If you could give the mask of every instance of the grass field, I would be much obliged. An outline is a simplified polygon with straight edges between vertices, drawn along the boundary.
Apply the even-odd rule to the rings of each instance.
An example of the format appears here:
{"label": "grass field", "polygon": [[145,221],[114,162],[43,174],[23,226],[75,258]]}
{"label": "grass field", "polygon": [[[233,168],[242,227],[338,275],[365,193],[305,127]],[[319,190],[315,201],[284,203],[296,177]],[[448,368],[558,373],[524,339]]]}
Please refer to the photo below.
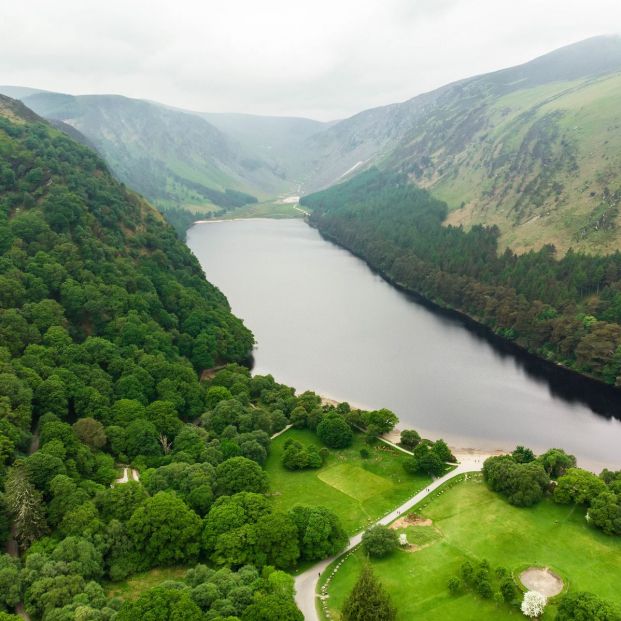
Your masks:
{"label": "grass field", "polygon": [[322,445],[311,431],[291,429],[272,442],[266,467],[276,508],[285,511],[297,504],[325,506],[339,516],[347,533],[354,534],[399,505],[425,486],[430,479],[420,476],[412,476],[405,473],[402,464],[406,455],[383,445],[369,448],[371,455],[367,460],[360,457],[360,449],[366,446],[360,436],[356,436],[352,447],[337,451],[331,451],[326,463],[319,470],[288,471],[281,465],[281,457],[285,441],[290,437],[307,445]]}
{"label": "grass field", "polygon": [[223,219],[250,218],[300,218],[304,217],[304,213],[295,208],[298,205],[287,204],[271,201],[266,202],[250,204],[229,211],[224,214],[218,216],[218,218]]}
{"label": "grass field", "polygon": [[124,581],[112,583],[105,585],[106,592],[109,597],[118,597],[127,600],[134,600],[138,598],[142,592],[168,580],[181,580],[187,571],[187,567],[171,567],[169,568],[156,568],[149,571],[134,575]]}
{"label": "grass field", "polygon": [[[446,585],[449,578],[457,573],[463,560],[488,560],[493,568],[504,566],[515,575],[529,566],[549,567],[564,579],[566,588],[574,591],[588,590],[621,605],[621,538],[608,537],[587,524],[582,509],[571,506],[557,505],[548,499],[531,509],[516,509],[488,490],[482,482],[466,481],[455,485],[413,511],[433,521],[432,526],[409,526],[406,530],[409,541],[423,547],[415,552],[397,551],[387,559],[373,562],[375,573],[389,591],[398,610],[398,620],[421,619],[428,621],[491,621],[524,618],[518,609],[488,601],[469,593],[454,597],[449,594]],[[328,586],[328,606],[333,618],[339,619],[338,611],[357,578],[363,558],[360,550],[349,555]],[[550,620],[555,617],[552,599],[542,619]]]}

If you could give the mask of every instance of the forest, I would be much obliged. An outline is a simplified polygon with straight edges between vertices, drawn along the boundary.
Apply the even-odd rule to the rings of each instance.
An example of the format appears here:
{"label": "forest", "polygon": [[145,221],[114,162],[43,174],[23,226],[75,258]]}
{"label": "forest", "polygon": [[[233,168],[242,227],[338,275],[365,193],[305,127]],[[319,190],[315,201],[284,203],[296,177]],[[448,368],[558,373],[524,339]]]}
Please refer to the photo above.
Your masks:
{"label": "forest", "polygon": [[447,205],[409,182],[405,174],[371,169],[346,182],[303,198],[301,204],[313,210],[309,221],[323,234],[366,260],[371,266],[404,288],[420,295],[443,307],[459,311],[536,355],[612,385],[621,385],[621,253],[596,256],[571,251],[560,258],[552,245],[520,255],[508,250],[498,253],[498,228],[477,225],[468,230],[443,224],[448,212]]}
{"label": "forest", "polygon": [[[252,376],[246,365],[255,340],[249,330],[232,314],[223,293],[206,281],[197,261],[164,218],[145,201],[114,180],[98,155],[45,123],[17,102],[0,97],[0,542],[7,553],[0,555],[0,621],[18,621],[17,611],[36,621],[129,621],[135,619],[209,621],[302,621],[294,600],[292,569],[337,554],[349,540],[338,516],[324,507],[300,505],[281,511],[275,510],[264,465],[270,449],[271,436],[289,425],[312,431],[326,447],[350,446],[354,428],[365,430],[369,443],[397,422],[389,411],[353,412],[347,404],[324,405],[315,393],[300,394],[267,376]],[[128,599],[114,594],[109,587],[156,568],[179,569],[178,578],[161,582]],[[323,459],[327,447],[315,453],[299,446],[291,464],[296,469]]]}

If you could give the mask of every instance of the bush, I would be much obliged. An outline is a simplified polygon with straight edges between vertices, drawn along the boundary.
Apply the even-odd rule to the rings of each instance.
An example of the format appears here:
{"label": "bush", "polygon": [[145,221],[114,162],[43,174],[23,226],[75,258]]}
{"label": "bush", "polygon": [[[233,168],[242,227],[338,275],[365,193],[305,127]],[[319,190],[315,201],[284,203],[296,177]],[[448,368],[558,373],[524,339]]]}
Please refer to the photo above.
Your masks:
{"label": "bush", "polygon": [[461,593],[463,589],[463,583],[459,577],[454,576],[449,579],[447,585],[449,591],[451,595],[455,596]]}
{"label": "bush", "polygon": [[370,453],[368,449],[364,448],[361,448],[359,452],[361,458],[363,459],[367,459],[370,457]]}
{"label": "bush", "polygon": [[420,451],[421,455],[419,456],[415,455],[404,460],[403,467],[408,474],[424,474],[437,477],[443,474],[445,467],[444,463],[436,454],[424,446],[424,451]]}
{"label": "bush", "polygon": [[296,441],[290,439],[285,442],[284,449],[281,460],[284,467],[289,470],[317,469],[323,465],[324,460],[320,451],[314,446],[305,446]]}
{"label": "bush", "polygon": [[421,440],[421,437],[417,431],[413,430],[403,430],[400,435],[400,442],[401,446],[409,450],[413,450],[417,446]]}
{"label": "bush", "polygon": [[510,503],[522,507],[532,506],[541,500],[550,483],[549,478],[541,464],[537,462],[523,463],[518,463],[509,455],[491,457],[486,460],[483,467],[483,476],[490,489],[505,495]]}
{"label": "bush", "polygon": [[517,590],[515,584],[512,578],[508,576],[502,578],[500,585],[500,591],[505,602],[508,603],[512,602],[516,598]]}
{"label": "bush", "polygon": [[465,561],[460,568],[460,573],[463,580],[466,584],[470,584],[474,577],[474,569],[472,565],[469,561]]}
{"label": "bush", "polygon": [[559,604],[556,619],[559,621],[587,621],[591,620],[604,621],[621,621],[621,612],[611,603],[591,593],[585,592],[575,592],[564,595]]}
{"label": "bush", "polygon": [[320,440],[327,446],[335,449],[348,447],[352,444],[353,438],[353,433],[350,427],[343,417],[336,413],[332,413],[326,415],[322,420],[317,427],[317,434]]}
{"label": "bush", "polygon": [[455,462],[456,460],[449,448],[447,444],[443,439],[438,439],[434,444],[431,450],[442,462]]}
{"label": "bush", "polygon": [[484,578],[477,583],[476,588],[477,591],[480,596],[486,599],[491,599],[493,596],[493,590],[490,582],[488,578]]}
{"label": "bush", "polygon": [[365,532],[362,537],[362,546],[364,550],[370,557],[377,558],[382,558],[392,553],[398,547],[398,536],[395,530],[383,525],[376,525]]}
{"label": "bush", "polygon": [[537,618],[543,613],[546,603],[546,598],[540,593],[536,591],[529,591],[525,593],[521,606],[521,610],[526,617]]}

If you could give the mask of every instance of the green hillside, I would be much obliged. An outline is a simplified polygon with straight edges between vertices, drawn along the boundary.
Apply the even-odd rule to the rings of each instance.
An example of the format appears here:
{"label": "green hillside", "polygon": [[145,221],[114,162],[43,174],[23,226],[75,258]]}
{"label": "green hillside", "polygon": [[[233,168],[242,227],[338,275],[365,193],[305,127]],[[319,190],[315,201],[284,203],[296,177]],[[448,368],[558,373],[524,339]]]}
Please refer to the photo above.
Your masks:
{"label": "green hillside", "polygon": [[8,398],[7,406],[15,411],[8,419],[18,425],[19,435],[29,432],[31,415],[45,414],[30,405],[33,392],[37,395],[42,383],[56,386],[59,403],[69,403],[72,417],[107,413],[115,398],[135,398],[148,401],[168,391],[177,391],[178,406],[189,415],[197,414],[196,376],[203,368],[224,362],[245,360],[253,346],[252,334],[232,315],[224,295],[205,280],[197,260],[150,205],[114,180],[99,157],[48,125],[21,104],[0,95],[0,298],[0,331],[2,370],[6,381],[0,385],[0,399]]}
{"label": "green hillside", "polygon": [[621,199],[621,132],[621,37],[600,37],[563,48],[524,65],[454,83],[400,104],[369,110],[337,124],[308,140],[313,170],[311,187],[327,186],[343,177],[355,165],[357,172],[372,165],[407,173],[410,180],[447,202],[451,211],[446,223],[497,225],[501,231],[500,246],[522,251],[552,242],[562,252],[570,247],[604,253],[621,247],[618,204]]}
{"label": "green hillside", "polygon": [[[203,369],[248,359],[254,337],[232,313],[223,294],[206,281],[197,260],[152,207],[113,178],[103,161],[93,152],[52,127],[19,102],[0,96],[0,546],[0,613],[1,619],[130,621],[141,618],[169,618],[198,621],[220,617],[252,619],[279,618],[303,621],[293,599],[293,578],[281,570],[294,568],[300,555],[300,542],[310,508],[292,515],[274,512],[267,492],[268,479],[261,466],[266,457],[271,434],[287,425],[289,413],[320,405],[319,396],[294,397],[294,389],[279,385],[270,377],[251,377],[248,368],[231,363],[205,383],[200,380]],[[246,548],[243,560],[228,560],[236,544],[224,550],[215,534],[240,527],[253,541],[271,543]],[[332,513],[321,512],[320,518],[333,520],[334,545],[341,546],[345,537]],[[198,560],[219,565],[217,573]],[[284,528],[285,547],[277,549]]]}
{"label": "green hillside", "polygon": [[[563,252],[571,247],[598,252],[608,252],[620,247],[618,224],[621,182],[619,175],[621,162],[621,73],[569,82],[558,82],[500,96],[480,96],[477,119],[468,119],[475,127],[458,129],[472,132],[467,141],[448,152],[446,138],[425,144],[426,136],[420,134],[409,140],[403,140],[390,157],[389,163],[409,172],[417,183],[429,188],[438,197],[446,200],[452,210],[447,222],[469,226],[478,223],[498,226],[503,233],[502,244],[519,251],[552,243]],[[427,156],[431,161],[420,161]]]}
{"label": "green hillside", "polygon": [[[499,248],[522,252],[551,243],[562,253],[570,248],[599,253],[621,248],[619,205],[621,198],[621,37],[596,37],[560,49],[522,65],[456,82],[400,103],[367,110],[339,122],[325,123],[299,118],[188,112],[155,103],[116,96],[93,95],[76,97],[21,87],[0,87],[0,91],[16,94],[40,115],[78,131],[99,150],[118,179],[145,195],[162,210],[182,208],[191,212],[230,211],[255,199],[270,202],[288,195],[306,194],[341,182],[370,167],[406,173],[409,180],[447,202],[450,211],[446,223],[472,227],[475,223],[500,227]],[[192,220],[186,213],[174,223]]]}
{"label": "green hillside", "polygon": [[246,157],[237,144],[205,120],[195,115],[175,110],[144,101],[117,96],[75,96],[44,92],[27,95],[23,99],[24,103],[45,118],[65,123],[82,133],[98,150],[118,178],[147,197],[162,210],[181,207],[196,211],[204,211],[213,208],[232,208],[256,201],[255,194],[270,193],[283,182],[264,162]]}

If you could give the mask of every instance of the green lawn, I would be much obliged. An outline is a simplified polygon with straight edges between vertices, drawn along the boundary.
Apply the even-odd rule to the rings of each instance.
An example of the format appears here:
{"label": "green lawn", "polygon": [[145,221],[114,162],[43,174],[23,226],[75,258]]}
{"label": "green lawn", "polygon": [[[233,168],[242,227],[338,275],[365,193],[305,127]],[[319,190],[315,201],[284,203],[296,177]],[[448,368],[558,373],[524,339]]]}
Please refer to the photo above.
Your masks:
{"label": "green lawn", "polygon": [[146,572],[136,574],[125,580],[120,582],[112,582],[105,585],[106,592],[109,597],[118,597],[127,600],[134,600],[138,598],[142,592],[168,580],[178,580],[182,579],[187,571],[188,567],[171,567],[167,568],[156,568]]}
{"label": "green lawn", "polygon": [[275,201],[269,201],[265,202],[250,204],[228,211],[225,213],[217,216],[217,218],[222,219],[251,218],[273,218],[277,219],[282,218],[300,218],[304,217],[304,213],[296,209],[297,205],[280,203]]}
{"label": "green lawn", "polygon": [[[422,619],[429,621],[486,621],[524,618],[517,608],[495,604],[468,593],[455,597],[449,595],[446,585],[448,579],[457,573],[462,561],[488,559],[492,567],[504,566],[515,575],[528,566],[548,566],[561,576],[569,589],[590,591],[621,605],[621,538],[609,537],[587,525],[582,508],[558,505],[547,499],[531,509],[520,509],[513,507],[487,489],[483,482],[469,481],[456,484],[414,511],[433,521],[432,526],[409,526],[406,530],[409,542],[424,546],[416,552],[397,551],[387,559],[373,562],[375,573],[389,591],[397,608],[399,620]],[[363,559],[361,551],[357,550],[347,558],[330,583],[328,606],[333,618],[339,619],[338,611],[356,579]],[[555,616],[553,600],[542,618],[550,621]]]}
{"label": "green lawn", "polygon": [[361,459],[359,451],[366,446],[361,436],[356,435],[353,446],[347,449],[331,451],[326,463],[319,470],[287,471],[281,464],[283,445],[288,438],[292,438],[304,444],[322,446],[315,434],[307,430],[291,429],[272,442],[266,466],[275,505],[278,510],[286,511],[297,504],[325,506],[339,516],[347,533],[353,534],[397,507],[425,486],[430,481],[427,477],[407,475],[403,469],[402,464],[407,455],[381,444],[376,447],[367,447],[372,455],[367,459]]}

